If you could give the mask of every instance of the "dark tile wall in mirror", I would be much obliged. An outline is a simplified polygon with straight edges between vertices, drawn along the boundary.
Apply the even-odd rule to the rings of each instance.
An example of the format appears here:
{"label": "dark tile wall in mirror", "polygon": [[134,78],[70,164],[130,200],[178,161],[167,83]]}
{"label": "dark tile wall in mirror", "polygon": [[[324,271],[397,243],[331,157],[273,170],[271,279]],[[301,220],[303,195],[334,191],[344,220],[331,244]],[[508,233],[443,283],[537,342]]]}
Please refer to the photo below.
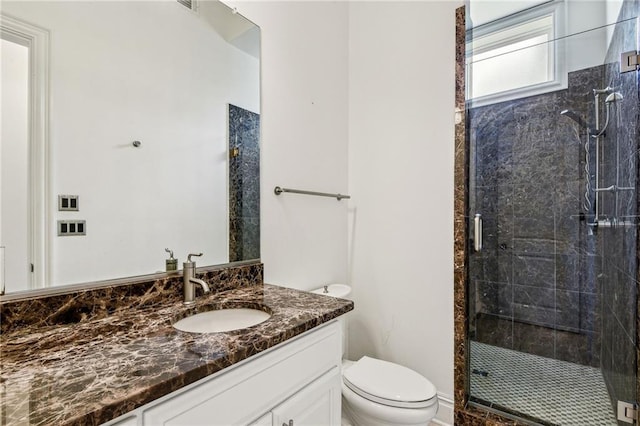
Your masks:
{"label": "dark tile wall in mirror", "polygon": [[229,261],[233,262],[260,258],[260,195],[259,191],[260,167],[260,155],[259,151],[260,133],[260,117],[257,113],[229,104],[229,151],[230,155],[229,168]]}

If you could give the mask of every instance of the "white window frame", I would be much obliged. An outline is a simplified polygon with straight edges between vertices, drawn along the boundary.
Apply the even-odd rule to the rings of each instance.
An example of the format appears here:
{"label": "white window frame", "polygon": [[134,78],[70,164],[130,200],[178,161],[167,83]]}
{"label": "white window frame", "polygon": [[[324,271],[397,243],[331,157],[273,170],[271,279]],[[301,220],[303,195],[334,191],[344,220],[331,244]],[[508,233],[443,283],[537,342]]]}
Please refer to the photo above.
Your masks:
{"label": "white window frame", "polygon": [[564,89],[567,89],[567,78],[564,41],[566,24],[565,19],[567,6],[565,0],[553,0],[539,6],[471,28],[466,32],[466,57],[469,62],[473,53],[477,54],[531,38],[531,37],[545,33],[541,31],[528,31],[505,39],[482,44],[474,52],[473,43],[474,38],[479,40],[483,37],[531,22],[548,16],[552,17],[552,28],[548,31],[549,39],[549,64],[552,77],[549,81],[489,94],[471,99],[471,78],[473,71],[473,64],[466,64],[466,98],[470,107],[476,107]]}

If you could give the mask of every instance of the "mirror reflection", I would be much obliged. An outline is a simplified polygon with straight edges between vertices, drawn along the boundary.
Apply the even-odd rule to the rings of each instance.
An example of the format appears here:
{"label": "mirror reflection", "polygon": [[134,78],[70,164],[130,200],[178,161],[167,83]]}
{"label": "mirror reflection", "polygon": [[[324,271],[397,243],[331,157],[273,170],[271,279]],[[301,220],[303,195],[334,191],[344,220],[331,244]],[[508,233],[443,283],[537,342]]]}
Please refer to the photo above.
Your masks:
{"label": "mirror reflection", "polygon": [[2,1],[2,93],[1,200],[0,253],[6,293],[140,275],[166,271],[167,247],[177,260],[178,270],[189,253],[202,253],[198,266],[259,258],[259,28],[218,1],[89,1]]}

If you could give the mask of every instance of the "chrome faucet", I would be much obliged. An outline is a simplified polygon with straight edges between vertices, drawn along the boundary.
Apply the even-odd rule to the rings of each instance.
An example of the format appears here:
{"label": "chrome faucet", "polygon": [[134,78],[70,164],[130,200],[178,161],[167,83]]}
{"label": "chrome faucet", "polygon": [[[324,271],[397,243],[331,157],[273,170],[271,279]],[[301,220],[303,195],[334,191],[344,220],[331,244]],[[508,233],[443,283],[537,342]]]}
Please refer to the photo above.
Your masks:
{"label": "chrome faucet", "polygon": [[196,266],[195,261],[191,261],[191,256],[195,256],[197,257],[202,256],[202,252],[198,254],[189,254],[186,262],[183,262],[183,279],[184,305],[190,305],[195,303],[195,284],[199,284],[203,289],[205,294],[211,292],[206,282],[200,279],[195,278]]}

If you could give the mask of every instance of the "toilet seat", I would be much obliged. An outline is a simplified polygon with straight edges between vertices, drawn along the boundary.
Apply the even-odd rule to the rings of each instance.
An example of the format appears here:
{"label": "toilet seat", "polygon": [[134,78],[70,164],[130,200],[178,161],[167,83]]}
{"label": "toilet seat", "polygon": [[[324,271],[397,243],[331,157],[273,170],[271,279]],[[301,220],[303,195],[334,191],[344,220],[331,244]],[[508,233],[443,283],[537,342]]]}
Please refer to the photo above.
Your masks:
{"label": "toilet seat", "polygon": [[418,373],[406,367],[389,362],[365,356],[347,368],[343,372],[343,378],[345,385],[355,393],[368,400],[388,406],[402,408],[424,408],[433,405],[437,401],[435,388],[431,382]]}

